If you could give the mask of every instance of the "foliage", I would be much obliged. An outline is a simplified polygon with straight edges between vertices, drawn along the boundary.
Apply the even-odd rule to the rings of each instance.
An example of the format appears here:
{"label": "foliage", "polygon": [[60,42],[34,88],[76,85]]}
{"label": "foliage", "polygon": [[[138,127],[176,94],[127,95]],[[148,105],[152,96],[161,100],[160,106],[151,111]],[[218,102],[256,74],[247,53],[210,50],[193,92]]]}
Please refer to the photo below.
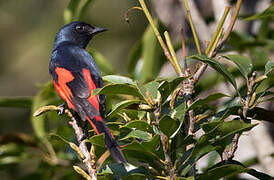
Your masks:
{"label": "foliage", "polygon": [[[157,78],[166,60],[163,52],[150,25],[148,25],[141,40],[135,44],[129,56],[129,76],[113,75],[107,75],[103,77],[106,85],[101,89],[94,90],[93,94],[106,94],[108,104],[112,104],[105,118],[109,127],[118,140],[129,164],[114,164],[109,156],[97,170],[98,179],[111,179],[115,178],[134,179],[165,179],[171,169],[173,169],[177,178],[186,179],[218,179],[224,177],[233,177],[241,173],[247,173],[259,179],[272,179],[269,175],[257,171],[233,160],[221,161],[216,159],[201,172],[192,174],[191,171],[197,162],[204,156],[213,152],[217,153],[219,158],[223,158],[224,150],[232,146],[232,138],[237,134],[250,131],[257,124],[252,124],[249,120],[254,119],[273,122],[273,111],[256,107],[260,103],[273,100],[273,94],[270,90],[274,86],[273,61],[261,58],[260,54],[267,53],[269,49],[273,48],[273,40],[268,38],[274,34],[260,35],[254,37],[244,34],[233,32],[229,41],[229,46],[240,54],[228,54],[219,56],[224,60],[219,61],[215,58],[204,55],[193,54],[187,58],[199,61],[207,64],[216,71],[202,77],[195,87],[199,90],[192,96],[195,100],[191,104],[187,104],[187,99],[178,91],[190,77],[173,77]],[[22,179],[77,179],[78,175],[71,167],[80,160],[76,154],[67,143],[76,141],[72,130],[68,125],[65,117],[60,117],[55,113],[49,113],[38,118],[30,117],[35,135],[17,134],[12,134],[1,137],[0,158],[0,167],[5,170],[36,158],[37,163],[35,171],[25,175]],[[49,104],[59,105],[61,102],[51,83],[41,87],[36,97],[10,98],[4,97],[0,99],[0,107],[13,107],[28,108],[33,112],[40,107]],[[84,17],[84,12],[91,1],[87,1],[79,8],[79,1],[71,0],[63,15],[66,23],[78,17]],[[104,143],[104,135],[95,135],[91,130],[89,142],[95,146],[96,161],[105,156],[106,149]],[[95,50],[90,50],[104,74],[113,74],[114,70],[103,55]],[[198,95],[227,82],[234,88],[229,95],[222,92],[207,92],[208,96],[203,98]],[[189,111],[194,111],[195,119],[195,128],[194,132],[201,131],[204,135],[195,138],[186,131],[190,117]],[[273,5],[261,14],[252,16],[247,20],[261,19],[267,23],[271,23],[267,12],[273,10]],[[155,23],[161,34],[165,27],[155,18]],[[247,90],[250,86],[251,79],[254,83],[249,95]],[[249,52],[247,56],[240,55],[244,51]],[[167,155],[173,167],[169,167]],[[242,114],[247,107],[247,115]],[[243,103],[249,97],[248,104]],[[243,83],[236,83],[236,78]],[[233,63],[222,63],[230,61]],[[257,73],[253,75],[255,69]]]}

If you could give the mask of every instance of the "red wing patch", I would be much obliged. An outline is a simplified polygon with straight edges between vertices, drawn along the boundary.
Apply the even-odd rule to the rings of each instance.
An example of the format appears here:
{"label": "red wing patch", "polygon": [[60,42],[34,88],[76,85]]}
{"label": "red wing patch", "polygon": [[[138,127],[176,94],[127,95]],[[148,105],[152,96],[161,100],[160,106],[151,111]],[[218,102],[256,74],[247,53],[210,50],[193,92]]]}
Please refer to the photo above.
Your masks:
{"label": "red wing patch", "polygon": [[[99,108],[99,104],[98,97],[97,95],[93,96],[92,95],[92,91],[97,88],[91,77],[91,74],[89,70],[87,69],[83,69],[83,74],[86,81],[87,82],[90,93],[90,96],[88,98],[89,102],[99,111],[97,112],[100,112]],[[102,120],[101,116],[100,118],[96,118],[96,120],[102,121]]]}
{"label": "red wing patch", "polygon": [[[87,115],[87,119],[93,128],[95,130],[96,134],[100,134],[97,128],[89,117]],[[97,117],[97,116],[96,115],[96,117]]]}
{"label": "red wing patch", "polygon": [[[64,68],[57,67],[55,70],[56,73],[58,77],[58,85],[54,80],[53,82],[56,89],[58,93],[61,97],[63,99],[67,102],[69,108],[76,110],[76,109],[72,102],[71,98],[73,98],[73,95],[70,89],[67,85],[67,83],[72,81],[74,78],[73,74],[68,70]],[[99,108],[99,104],[98,97],[97,95],[93,96],[91,95],[93,90],[96,89],[96,86],[91,77],[90,71],[87,69],[83,69],[83,71],[82,71],[86,82],[87,82],[90,94],[89,98],[88,96],[88,100],[100,113]],[[97,128],[89,117],[87,115],[87,119],[90,123],[94,129],[97,134],[99,134],[99,132]],[[95,121],[103,122],[101,116],[96,116],[94,117]]]}
{"label": "red wing patch", "polygon": [[69,107],[75,110],[76,109],[71,100],[71,97],[73,97],[72,93],[70,89],[67,85],[66,83],[67,83],[73,80],[74,78],[74,77],[71,72],[64,68],[57,67],[55,70],[56,73],[58,77],[58,85],[54,80],[53,82],[56,89],[58,93],[61,97],[63,99],[66,101]]}

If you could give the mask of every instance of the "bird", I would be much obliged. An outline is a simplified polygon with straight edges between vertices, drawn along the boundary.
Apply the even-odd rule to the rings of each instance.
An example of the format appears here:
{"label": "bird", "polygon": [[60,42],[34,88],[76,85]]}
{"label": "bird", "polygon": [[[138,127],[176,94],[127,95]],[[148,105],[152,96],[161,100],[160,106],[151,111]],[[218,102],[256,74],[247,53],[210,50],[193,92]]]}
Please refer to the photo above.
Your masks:
{"label": "bird", "polygon": [[85,49],[92,38],[97,34],[105,31],[108,29],[93,26],[87,23],[79,21],[74,21],[62,27],[56,35],[53,49],[50,62],[49,63],[49,72],[52,77],[54,86],[59,95],[65,102],[69,108],[74,110],[80,119],[86,122],[86,120],[90,123],[96,133],[98,134],[105,133],[105,143],[110,152],[111,155],[115,162],[120,163],[125,163],[127,162],[118,144],[115,140],[113,135],[107,126],[104,120],[105,114],[105,106],[106,96],[101,94],[92,96],[92,91],[98,88],[102,88],[104,85],[100,71],[92,57]]}

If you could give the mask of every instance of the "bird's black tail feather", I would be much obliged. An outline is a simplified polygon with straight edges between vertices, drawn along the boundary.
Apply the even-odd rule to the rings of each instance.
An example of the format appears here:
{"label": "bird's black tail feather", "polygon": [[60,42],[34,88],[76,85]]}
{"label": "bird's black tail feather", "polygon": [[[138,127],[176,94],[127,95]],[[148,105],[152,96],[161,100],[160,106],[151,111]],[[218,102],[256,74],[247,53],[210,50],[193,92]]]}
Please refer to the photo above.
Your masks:
{"label": "bird's black tail feather", "polygon": [[[99,117],[94,117],[96,118],[91,119],[91,121],[97,129],[99,133],[105,133],[105,143],[111,154],[111,155],[115,162],[120,163],[125,163],[127,162],[118,144],[115,140],[111,132],[104,121],[101,119],[96,119]],[[90,121],[90,118],[87,119]]]}
{"label": "bird's black tail feather", "polygon": [[98,112],[94,112],[94,107],[90,104],[88,100],[82,99],[75,99],[72,101],[77,101],[77,103],[74,102],[74,104],[78,104],[80,106],[76,106],[77,112],[81,118],[81,119],[85,121],[87,118],[89,122],[93,127],[94,129],[97,134],[104,133],[105,133],[105,143],[111,154],[111,155],[115,162],[120,163],[125,163],[127,162],[119,146],[115,140],[111,132],[107,126],[105,122]]}

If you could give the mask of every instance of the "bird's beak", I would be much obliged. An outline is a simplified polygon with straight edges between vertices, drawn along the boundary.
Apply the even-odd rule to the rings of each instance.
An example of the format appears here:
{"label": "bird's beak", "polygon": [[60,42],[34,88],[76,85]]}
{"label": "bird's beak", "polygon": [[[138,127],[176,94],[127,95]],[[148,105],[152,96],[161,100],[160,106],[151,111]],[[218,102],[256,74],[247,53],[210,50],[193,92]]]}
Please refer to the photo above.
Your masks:
{"label": "bird's beak", "polygon": [[101,32],[103,32],[109,30],[105,28],[95,27],[90,34],[93,35],[97,34]]}

